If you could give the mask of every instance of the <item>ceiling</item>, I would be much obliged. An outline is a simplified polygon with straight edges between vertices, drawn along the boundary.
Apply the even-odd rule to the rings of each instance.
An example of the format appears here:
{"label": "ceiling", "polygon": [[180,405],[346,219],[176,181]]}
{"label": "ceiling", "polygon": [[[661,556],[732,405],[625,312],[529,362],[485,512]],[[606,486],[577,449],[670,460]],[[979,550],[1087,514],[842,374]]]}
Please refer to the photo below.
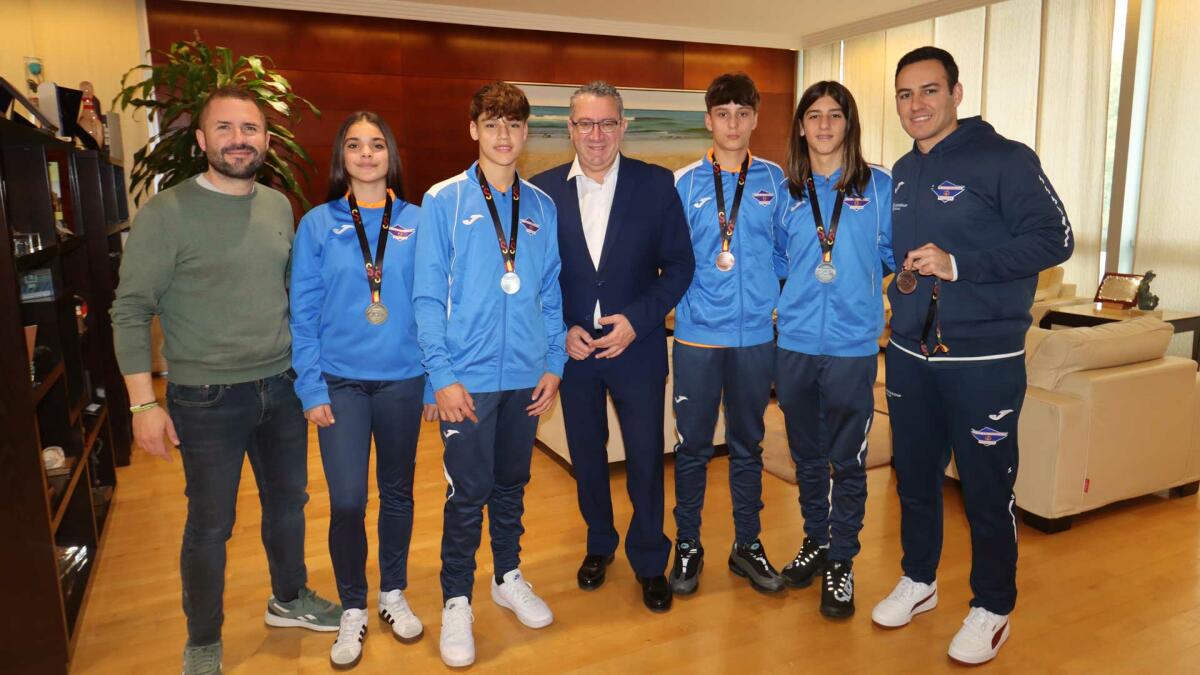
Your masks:
{"label": "ceiling", "polygon": [[979,6],[995,0],[856,0],[849,1],[775,0],[428,0],[421,2],[400,0],[196,0],[219,3],[481,25],[701,42],[795,49]]}

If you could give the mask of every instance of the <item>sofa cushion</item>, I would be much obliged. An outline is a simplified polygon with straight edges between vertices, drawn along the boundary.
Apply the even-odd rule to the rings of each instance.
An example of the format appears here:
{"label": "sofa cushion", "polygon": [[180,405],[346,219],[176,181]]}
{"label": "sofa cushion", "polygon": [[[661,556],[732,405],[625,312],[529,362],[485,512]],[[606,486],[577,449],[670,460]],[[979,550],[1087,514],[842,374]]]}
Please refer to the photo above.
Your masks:
{"label": "sofa cushion", "polygon": [[1157,359],[1162,357],[1173,335],[1172,325],[1149,316],[1090,327],[1073,328],[1050,331],[1039,340],[1027,340],[1027,344],[1036,350],[1027,360],[1028,385],[1053,390],[1066,375],[1078,371],[1112,367]]}
{"label": "sofa cushion", "polygon": [[1062,292],[1065,271],[1063,267],[1059,266],[1043,270],[1038,276],[1038,281],[1034,297],[1034,302],[1041,302],[1047,299],[1059,297]]}

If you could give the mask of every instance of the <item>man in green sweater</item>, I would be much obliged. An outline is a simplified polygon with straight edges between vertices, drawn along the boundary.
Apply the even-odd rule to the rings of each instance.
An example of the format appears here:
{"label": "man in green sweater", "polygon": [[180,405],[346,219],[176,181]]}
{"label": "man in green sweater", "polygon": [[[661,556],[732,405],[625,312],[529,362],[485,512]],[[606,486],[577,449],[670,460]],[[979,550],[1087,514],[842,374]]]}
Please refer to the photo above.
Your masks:
{"label": "man in green sweater", "polygon": [[[130,396],[135,441],[150,454],[171,461],[171,444],[179,446],[185,475],[188,512],[181,553],[181,575],[189,638],[184,653],[184,675],[207,675],[221,672],[221,633],[226,547],[234,525],[237,492],[244,458],[248,454],[262,505],[262,534],[273,587],[265,615],[266,624],[336,632],[342,609],[306,588],[304,505],[307,500],[307,424],[293,388],[288,321],[287,270],[294,230],[290,204],[284,195],[253,180],[264,159],[269,138],[264,115],[249,92],[224,86],[213,91],[201,112],[197,140],[209,163],[208,171],[156,195],[137,213],[126,248],[112,314],[116,353]],[[167,390],[169,413],[158,405],[152,386],[149,323],[158,314],[165,337],[164,354],[170,366]]]}

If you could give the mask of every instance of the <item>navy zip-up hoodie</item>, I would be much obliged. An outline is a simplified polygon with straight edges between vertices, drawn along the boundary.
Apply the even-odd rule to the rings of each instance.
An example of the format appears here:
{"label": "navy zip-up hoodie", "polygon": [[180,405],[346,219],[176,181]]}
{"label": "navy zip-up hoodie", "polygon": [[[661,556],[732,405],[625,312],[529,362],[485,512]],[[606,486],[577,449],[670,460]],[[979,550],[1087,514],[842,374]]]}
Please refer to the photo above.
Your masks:
{"label": "navy zip-up hoodie", "polygon": [[[1066,261],[1073,252],[1074,240],[1065,209],[1046,176],[1035,153],[1024,144],[1004,138],[978,117],[959,120],[959,127],[924,155],[917,147],[898,160],[893,169],[893,238],[896,264],[900,265],[909,251],[931,242],[955,257],[957,280],[942,281],[938,316],[943,342],[951,351],[932,357],[929,361],[961,361],[1012,356],[1022,354],[1038,272]],[[918,287],[911,295],[900,294],[894,283],[887,290],[892,309],[892,342],[903,350],[919,355],[934,278],[918,275]],[[931,328],[928,340],[931,350],[935,339]]]}

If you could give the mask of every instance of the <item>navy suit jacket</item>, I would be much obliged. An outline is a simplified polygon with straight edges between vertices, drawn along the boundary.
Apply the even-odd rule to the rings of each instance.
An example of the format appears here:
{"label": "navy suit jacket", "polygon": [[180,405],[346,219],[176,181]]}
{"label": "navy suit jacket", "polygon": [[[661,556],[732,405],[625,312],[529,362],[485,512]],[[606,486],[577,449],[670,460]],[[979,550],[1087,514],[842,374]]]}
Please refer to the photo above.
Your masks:
{"label": "navy suit jacket", "polygon": [[531,182],[549,194],[557,206],[559,246],[562,265],[560,276],[564,321],[568,327],[578,325],[590,331],[594,329],[594,310],[598,299],[603,315],[622,314],[629,320],[638,337],[619,357],[611,360],[611,367],[620,371],[667,374],[664,318],[678,303],[691,283],[695,264],[689,229],[670,170],[622,156],[598,270],[593,264],[583,232],[575,180],[566,180],[572,164],[563,164],[535,176]]}

